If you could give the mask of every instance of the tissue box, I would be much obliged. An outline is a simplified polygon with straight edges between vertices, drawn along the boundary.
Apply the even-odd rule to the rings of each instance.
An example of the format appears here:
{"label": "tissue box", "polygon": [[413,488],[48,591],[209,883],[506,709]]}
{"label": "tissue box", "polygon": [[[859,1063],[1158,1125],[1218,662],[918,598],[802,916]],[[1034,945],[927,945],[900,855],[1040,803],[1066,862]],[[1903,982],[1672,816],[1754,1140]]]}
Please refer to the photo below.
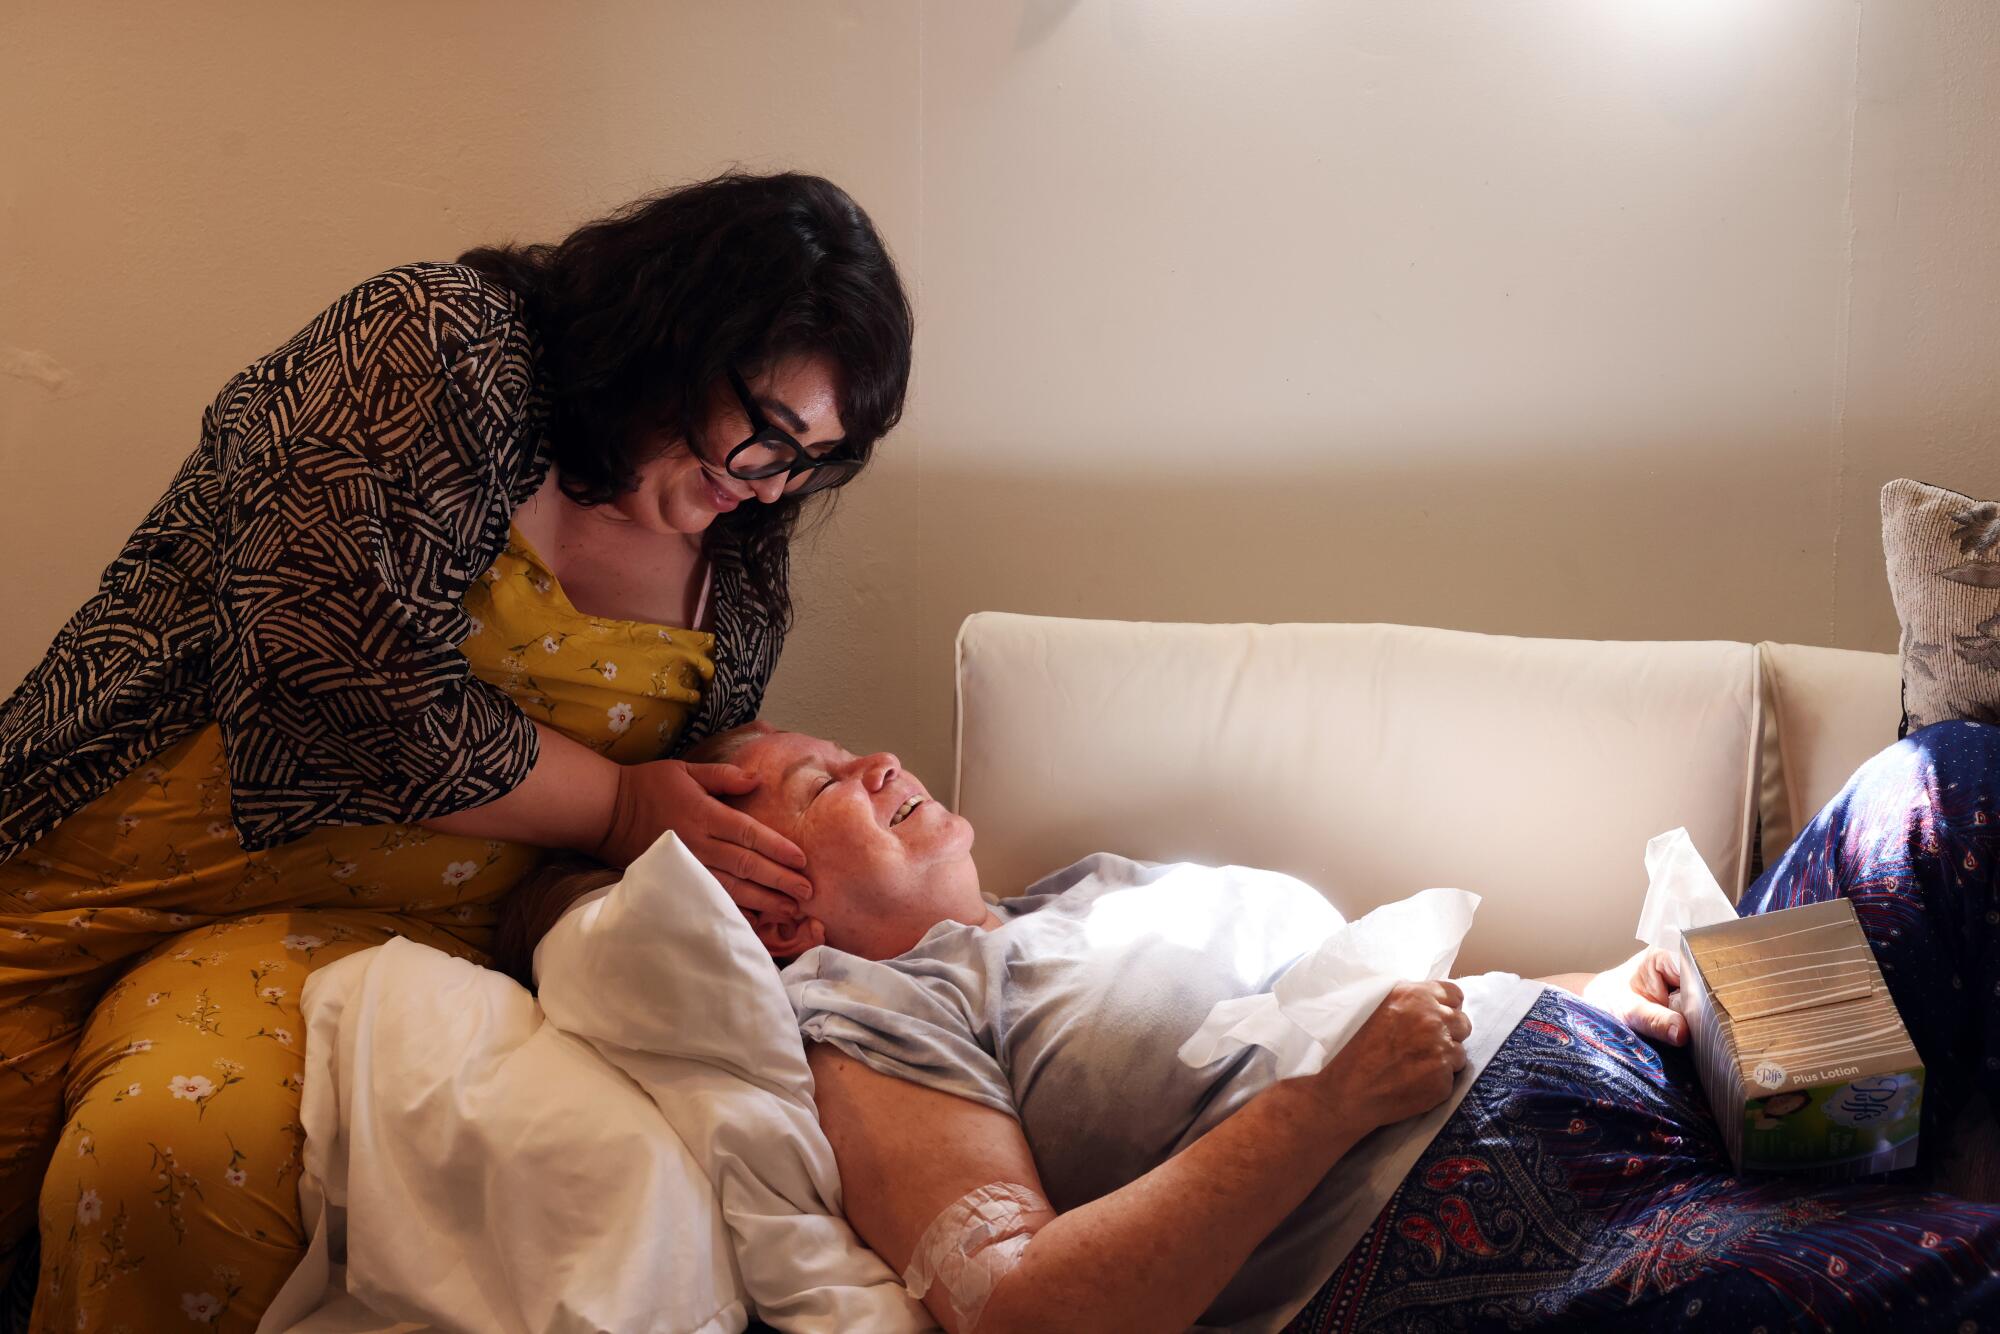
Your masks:
{"label": "tissue box", "polygon": [[1702,1082],[1737,1170],[1797,1172],[1829,1179],[1845,1179],[1906,1167],[1915,1163],[1925,1069],[1900,1019],[1850,901],[1839,899],[1688,930],[1682,934],[1682,1002]]}

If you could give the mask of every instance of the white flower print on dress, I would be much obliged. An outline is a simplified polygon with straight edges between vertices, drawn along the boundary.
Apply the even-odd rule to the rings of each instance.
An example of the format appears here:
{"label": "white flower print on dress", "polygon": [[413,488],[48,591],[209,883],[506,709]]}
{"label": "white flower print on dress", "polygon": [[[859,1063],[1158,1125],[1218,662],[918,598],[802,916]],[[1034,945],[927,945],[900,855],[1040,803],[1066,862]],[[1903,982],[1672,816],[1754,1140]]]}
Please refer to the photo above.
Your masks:
{"label": "white flower print on dress", "polygon": [[198,1102],[212,1094],[216,1090],[213,1082],[203,1075],[174,1075],[170,1081],[169,1088],[174,1098]]}
{"label": "white flower print on dress", "polygon": [[628,729],[634,718],[634,711],[628,703],[622,702],[609,707],[607,711],[607,720],[610,730],[615,734],[622,734]]}
{"label": "white flower print on dress", "polygon": [[183,1293],[181,1299],[183,1310],[187,1318],[198,1323],[212,1323],[221,1312],[222,1308],[220,1301],[212,1293]]}
{"label": "white flower print on dress", "polygon": [[247,1181],[247,1174],[242,1168],[230,1168],[225,1171],[225,1178],[229,1185],[241,1188]]}
{"label": "white flower print on dress", "polygon": [[607,682],[615,680],[618,672],[618,668],[615,662],[607,660],[600,665],[599,670]]}
{"label": "white flower print on dress", "polygon": [[120,835],[128,835],[137,828],[140,822],[136,816],[129,814],[124,814],[117,819],[117,828]]}
{"label": "white flower print on dress", "polygon": [[168,924],[174,926],[186,926],[192,919],[186,914],[175,912],[169,912],[166,917]]}
{"label": "white flower print on dress", "polygon": [[96,1190],[83,1190],[78,1200],[76,1211],[78,1225],[87,1227],[95,1223],[101,1215],[101,1198]]}
{"label": "white flower print on dress", "polygon": [[227,821],[212,821],[206,827],[206,833],[212,838],[221,838],[230,835],[233,831],[232,827]]}
{"label": "white flower print on dress", "polygon": [[336,862],[332,865],[331,873],[335,879],[345,880],[353,876],[358,869],[358,863],[350,861],[341,860]]}
{"label": "white flower print on dress", "polygon": [[258,994],[261,999],[270,1004],[275,1004],[283,1000],[288,994],[286,988],[273,985],[269,985],[259,989]]}
{"label": "white flower print on dress", "polygon": [[94,1138],[87,1133],[79,1137],[77,1144],[77,1153],[79,1157],[88,1157],[94,1152]]}
{"label": "white flower print on dress", "polygon": [[130,1084],[115,1097],[113,1101],[120,1101],[139,1097],[143,1090],[142,1083],[134,1082]]}
{"label": "white flower print on dress", "polygon": [[270,1031],[272,1037],[284,1045],[289,1045],[292,1041],[292,1034],[285,1028],[276,1028]]}
{"label": "white flower print on dress", "polygon": [[448,886],[460,885],[474,876],[480,868],[478,863],[469,860],[453,862],[448,865],[442,874],[443,883]]}
{"label": "white flower print on dress", "polygon": [[473,637],[483,633],[485,626],[483,621],[475,616],[467,616],[470,627],[468,637]]}
{"label": "white flower print on dress", "polygon": [[145,1004],[149,1007],[155,1007],[171,993],[163,992],[153,992],[148,995],[145,1000]]}
{"label": "white flower print on dress", "polygon": [[547,577],[538,575],[533,578],[531,582],[537,593],[545,595],[551,591],[552,583]]}
{"label": "white flower print on dress", "polygon": [[288,951],[310,952],[321,947],[326,943],[323,938],[308,934],[294,933],[285,935],[281,941],[281,946]]}
{"label": "white flower print on dress", "polygon": [[552,655],[558,651],[559,641],[552,635],[544,635],[540,641],[540,645],[545,654]]}
{"label": "white flower print on dress", "polygon": [[126,1055],[133,1055],[140,1054],[150,1051],[154,1045],[154,1040],[143,1038],[131,1040],[124,1053]]}

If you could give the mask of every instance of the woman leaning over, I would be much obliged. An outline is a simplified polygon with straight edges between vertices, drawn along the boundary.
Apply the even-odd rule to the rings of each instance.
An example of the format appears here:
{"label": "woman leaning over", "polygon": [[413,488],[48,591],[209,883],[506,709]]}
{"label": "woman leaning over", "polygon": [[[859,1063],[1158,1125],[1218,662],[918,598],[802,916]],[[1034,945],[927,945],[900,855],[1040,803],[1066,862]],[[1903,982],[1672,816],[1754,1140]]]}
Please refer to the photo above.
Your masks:
{"label": "woman leaning over", "polygon": [[899,415],[910,368],[911,314],[894,268],[864,213],[823,179],[786,175],[720,178],[643,201],[552,246],[473,250],[456,264],[412,264],[368,280],[226,385],[205,416],[200,446],[0,716],[0,1272],[43,1330],[250,1327],[299,1254],[300,985],[313,968],[397,934],[481,961],[501,898],[555,848],[622,863],[673,828],[750,910],[782,912],[810,891],[796,846],[715,800],[749,781],[740,771],[661,758],[754,716],[790,619],[787,544],[809,495],[852,478]]}

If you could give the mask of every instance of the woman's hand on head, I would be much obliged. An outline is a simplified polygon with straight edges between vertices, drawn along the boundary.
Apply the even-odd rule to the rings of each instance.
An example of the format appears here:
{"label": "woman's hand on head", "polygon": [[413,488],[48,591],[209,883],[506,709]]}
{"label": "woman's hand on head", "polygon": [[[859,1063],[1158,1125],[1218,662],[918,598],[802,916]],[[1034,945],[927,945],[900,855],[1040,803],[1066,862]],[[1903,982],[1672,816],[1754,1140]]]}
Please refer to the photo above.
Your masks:
{"label": "woman's hand on head", "polygon": [[1683,1046],[1687,1039],[1687,1021],[1673,1003],[1681,985],[1681,964],[1678,955],[1656,948],[1646,948],[1615,967],[1594,975],[1581,991],[1582,1000],[1617,1017],[1642,1036],[1670,1046]]}
{"label": "woman's hand on head", "polygon": [[749,913],[797,918],[800,903],[811,897],[812,885],[802,873],[806,861],[798,846],[752,817],[724,803],[719,797],[743,795],[755,789],[760,781],[746,770],[730,764],[695,764],[670,759],[620,767],[612,822],[594,856],[615,866],[627,866],[670,829],[677,834],[691,853],[711,871],[737,905]]}
{"label": "woman's hand on head", "polygon": [[1332,1116],[1351,1122],[1357,1117],[1370,1129],[1429,1111],[1449,1095],[1456,1073],[1468,1063],[1463,1044],[1471,1032],[1471,1021],[1463,1010],[1463,992],[1450,981],[1398,982],[1371,1016],[1320,1073],[1297,1081],[1312,1090]]}

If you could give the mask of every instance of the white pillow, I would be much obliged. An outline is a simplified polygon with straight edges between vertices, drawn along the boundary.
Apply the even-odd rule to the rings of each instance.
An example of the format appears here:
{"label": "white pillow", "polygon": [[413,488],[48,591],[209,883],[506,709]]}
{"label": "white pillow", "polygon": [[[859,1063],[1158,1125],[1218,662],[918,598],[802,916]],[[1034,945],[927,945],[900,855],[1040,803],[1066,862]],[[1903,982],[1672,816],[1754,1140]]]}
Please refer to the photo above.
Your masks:
{"label": "white pillow", "polygon": [[748,1322],[720,1210],[710,1182],[646,1096],[586,1044],[546,1023],[532,996],[507,977],[403,938],[321,968],[306,983],[307,1065],[301,1119],[307,1131],[300,1194],[311,1243],[308,1255],[267,1310],[259,1330],[311,1334],[423,1329],[500,1334],[586,1329],[626,1334],[734,1334]]}
{"label": "white pillow", "polygon": [[670,832],[633,864],[619,883],[574,905],[537,948],[534,964],[541,1004],[552,1024],[587,1041],[649,1094],[713,1182],[734,1246],[738,1272],[760,1318],[788,1331],[915,1331],[935,1329],[927,1311],[908,1295],[897,1276],[856,1237],[841,1215],[838,1172],[812,1103],[813,1083],[793,1013],[769,956],[717,881]]}

